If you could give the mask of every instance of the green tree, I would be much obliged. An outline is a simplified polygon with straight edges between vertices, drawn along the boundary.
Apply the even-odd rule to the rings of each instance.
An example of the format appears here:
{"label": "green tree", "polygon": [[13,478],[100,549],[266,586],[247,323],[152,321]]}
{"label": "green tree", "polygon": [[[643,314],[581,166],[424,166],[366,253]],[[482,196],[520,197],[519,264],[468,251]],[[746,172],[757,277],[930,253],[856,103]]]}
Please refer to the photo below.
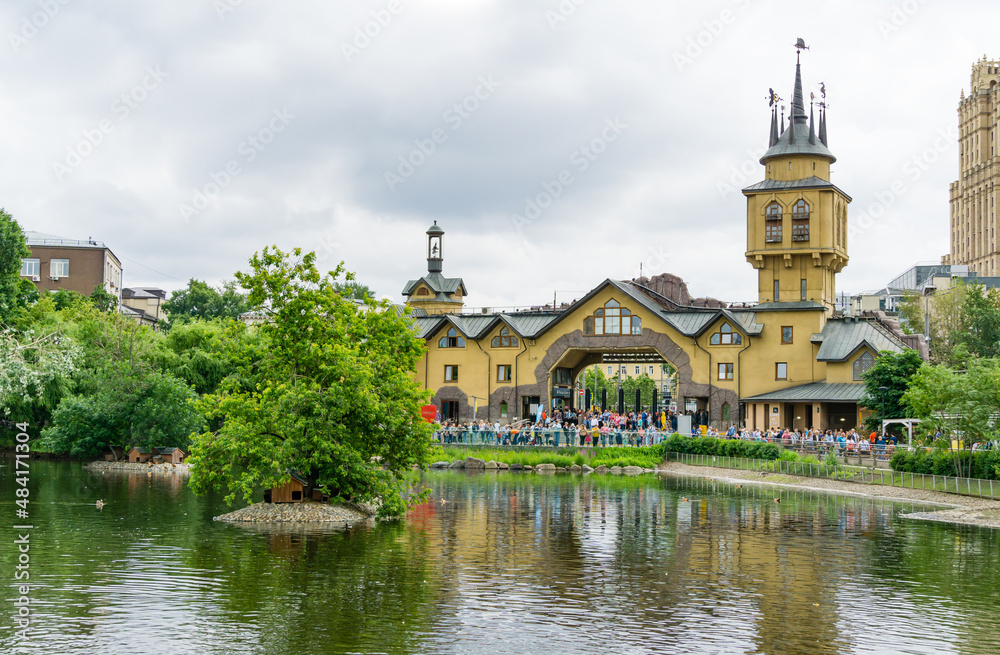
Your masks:
{"label": "green tree", "polygon": [[182,381],[147,367],[132,367],[120,361],[93,374],[87,381],[88,392],[64,398],[52,415],[52,426],[43,430],[39,447],[53,452],[67,452],[76,457],[94,457],[111,445],[121,446],[126,452],[134,446],[146,447],[171,446],[187,449],[190,435],[200,431],[204,425],[204,418],[194,406],[196,394]]}
{"label": "green tree", "polygon": [[116,296],[107,291],[103,285],[99,284],[94,287],[90,300],[99,311],[106,313],[114,311],[120,306],[120,301]]}
{"label": "green tree", "polygon": [[[189,435],[202,430],[205,420],[193,403],[197,394],[184,382],[161,370],[165,336],[116,312],[104,313],[90,302],[76,302],[58,313],[57,320],[62,320],[66,333],[77,343],[80,353],[73,395],[63,398],[52,414],[52,425],[44,430],[38,447],[55,452],[67,452],[79,457],[94,456],[109,445],[119,445],[126,449],[136,446],[175,446],[186,448]],[[35,314],[40,322],[48,322],[41,307]]]}
{"label": "green tree", "polygon": [[366,285],[360,283],[355,281],[340,281],[334,284],[334,289],[344,298],[359,300],[365,300],[365,298],[370,298],[374,299],[376,297],[375,292]]}
{"label": "green tree", "polygon": [[20,226],[13,217],[4,210],[0,208],[0,324],[5,324],[12,320],[17,310],[25,305],[27,289],[22,283],[20,275],[22,258],[29,257],[31,253],[26,243],[24,234]]}
{"label": "green tree", "polygon": [[[1000,360],[972,358],[966,371],[957,371],[945,366],[924,364],[914,376],[903,400],[922,421],[921,427],[933,431],[941,430],[946,436],[936,445],[944,449],[950,449],[952,438],[964,441],[966,446],[979,439],[993,440],[997,438],[998,428],[997,420],[1000,415]],[[972,458],[964,458],[955,453],[954,460],[957,476],[969,476],[969,469],[963,467],[967,464],[971,467]]]}
{"label": "green tree", "polygon": [[50,325],[34,330],[22,331],[8,330],[0,333],[0,406],[6,418],[16,421],[27,421],[36,426],[44,422],[70,388],[72,375],[77,369],[80,352],[76,345],[55,327]]}
{"label": "green tree", "polygon": [[965,287],[965,291],[961,307],[961,329],[955,332],[953,339],[955,345],[962,345],[971,356],[989,358],[1000,356],[1000,289],[987,289],[982,285],[970,284]]}
{"label": "green tree", "polygon": [[[914,350],[905,350],[900,353],[883,351],[872,367],[864,376],[865,391],[859,403],[863,406],[875,413],[864,422],[867,429],[881,432],[882,418],[907,418],[908,408],[902,399],[914,374],[919,370],[923,362],[918,352]],[[885,417],[882,416],[883,400],[882,386],[887,388],[884,394]]]}
{"label": "green tree", "polygon": [[171,297],[162,304],[163,310],[169,315],[171,323],[195,319],[235,318],[250,309],[246,296],[239,291],[234,282],[226,281],[218,288],[213,287],[202,281],[191,278],[187,288],[172,292]]}
{"label": "green tree", "polygon": [[431,446],[431,428],[419,414],[429,395],[412,377],[425,346],[414,334],[410,318],[397,315],[386,301],[366,300],[363,308],[345,299],[334,289],[343,267],[324,275],[317,271],[314,252],[303,255],[298,248],[290,255],[268,247],[251,259],[252,272],[236,274],[239,283],[249,291],[250,304],[267,312],[270,320],[259,325],[260,342],[247,344],[248,352],[239,365],[239,377],[250,384],[237,384],[235,376],[224,380],[219,393],[204,396],[199,406],[222,427],[195,437],[190,460],[193,466],[191,484],[197,493],[225,489],[230,503],[238,494],[249,503],[256,490],[289,481],[288,469],[295,469],[308,479],[310,488],[323,488],[337,499],[362,501],[379,500],[382,515],[398,515],[406,507],[401,492],[411,465],[427,465]]}

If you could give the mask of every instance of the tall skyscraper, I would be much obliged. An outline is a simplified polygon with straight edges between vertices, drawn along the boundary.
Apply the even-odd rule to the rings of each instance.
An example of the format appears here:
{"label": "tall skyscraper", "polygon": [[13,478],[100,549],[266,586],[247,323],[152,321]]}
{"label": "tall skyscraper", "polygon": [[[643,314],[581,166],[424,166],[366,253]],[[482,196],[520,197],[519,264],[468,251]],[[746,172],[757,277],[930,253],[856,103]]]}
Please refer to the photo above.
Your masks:
{"label": "tall skyscraper", "polygon": [[960,178],[950,186],[951,239],[949,264],[969,265],[970,270],[982,276],[1000,276],[1000,249],[998,245],[996,204],[1000,174],[1000,161],[997,150],[997,128],[1000,121],[1000,103],[998,99],[1000,75],[1000,60],[988,60],[985,56],[972,66],[970,94],[962,93],[958,110],[959,120]]}

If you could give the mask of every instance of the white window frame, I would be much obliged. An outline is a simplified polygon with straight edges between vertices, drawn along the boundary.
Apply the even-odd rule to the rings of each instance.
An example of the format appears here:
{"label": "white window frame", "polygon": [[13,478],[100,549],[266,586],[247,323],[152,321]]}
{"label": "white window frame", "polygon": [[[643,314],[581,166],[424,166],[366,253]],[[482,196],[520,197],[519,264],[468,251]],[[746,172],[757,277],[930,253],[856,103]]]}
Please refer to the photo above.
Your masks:
{"label": "white window frame", "polygon": [[38,277],[40,274],[40,260],[36,258],[23,258],[21,261],[21,277]]}
{"label": "white window frame", "polygon": [[50,277],[69,277],[69,259],[52,259],[50,262]]}

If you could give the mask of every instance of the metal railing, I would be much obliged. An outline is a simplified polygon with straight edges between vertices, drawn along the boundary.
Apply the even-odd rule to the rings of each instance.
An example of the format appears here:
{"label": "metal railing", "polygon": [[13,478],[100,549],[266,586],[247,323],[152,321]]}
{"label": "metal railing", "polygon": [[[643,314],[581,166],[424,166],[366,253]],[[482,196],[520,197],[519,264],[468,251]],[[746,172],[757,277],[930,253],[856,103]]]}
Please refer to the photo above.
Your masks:
{"label": "metal railing", "polygon": [[[435,441],[444,444],[479,445],[514,445],[540,447],[553,447],[620,446],[624,447],[657,445],[675,433],[671,431],[652,430],[634,431],[610,431],[599,434],[595,443],[592,430],[582,430],[578,432],[572,429],[533,429],[529,427],[517,431],[509,430],[474,430],[470,428],[441,428],[435,432]],[[591,442],[585,441],[590,434]]]}
{"label": "metal railing", "polygon": [[761,460],[745,458],[690,454],[668,452],[666,456],[668,460],[696,466],[709,466],[741,470],[781,473],[799,476],[930,491],[1000,500],[1000,481],[905,472],[897,472],[890,469],[862,467],[842,465],[835,467],[820,463],[794,462],[779,460]]}

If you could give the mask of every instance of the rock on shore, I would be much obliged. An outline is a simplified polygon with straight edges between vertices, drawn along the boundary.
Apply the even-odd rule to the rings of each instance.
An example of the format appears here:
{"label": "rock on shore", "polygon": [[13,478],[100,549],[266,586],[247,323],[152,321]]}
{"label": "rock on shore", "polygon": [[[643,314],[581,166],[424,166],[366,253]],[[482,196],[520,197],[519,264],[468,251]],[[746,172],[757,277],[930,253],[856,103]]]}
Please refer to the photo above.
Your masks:
{"label": "rock on shore", "polygon": [[335,505],[310,501],[305,501],[300,503],[259,503],[213,518],[217,521],[236,523],[248,522],[257,523],[304,523],[327,522],[352,524],[368,520],[373,515],[363,512],[358,506],[344,505]]}
{"label": "rock on shore", "polygon": [[190,475],[190,465],[185,463],[177,464],[176,465],[169,463],[164,464],[132,463],[125,461],[112,462],[102,461],[95,461],[85,465],[84,468],[93,471],[115,471],[138,472],[146,473],[151,472],[155,474],[171,473],[183,475]]}

